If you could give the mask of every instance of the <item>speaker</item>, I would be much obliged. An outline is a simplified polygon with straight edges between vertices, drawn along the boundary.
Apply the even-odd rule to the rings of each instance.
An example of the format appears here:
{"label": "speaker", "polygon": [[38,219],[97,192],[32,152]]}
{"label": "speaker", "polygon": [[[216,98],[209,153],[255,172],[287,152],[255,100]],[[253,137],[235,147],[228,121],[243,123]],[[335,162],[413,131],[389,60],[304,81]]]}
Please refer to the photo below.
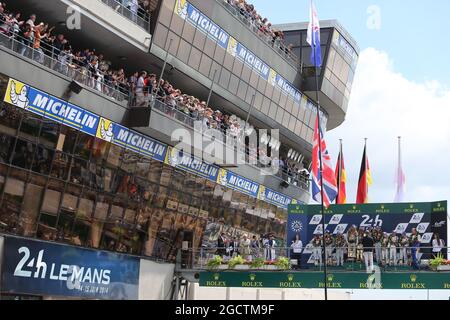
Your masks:
{"label": "speaker", "polygon": [[151,108],[147,107],[131,107],[131,109],[129,110],[127,122],[130,127],[148,127],[150,124]]}
{"label": "speaker", "polygon": [[70,91],[74,92],[75,94],[79,94],[82,90],[83,89],[82,85],[77,82],[78,81],[73,80],[70,84],[69,87]]}
{"label": "speaker", "polygon": [[285,182],[287,181],[282,181],[284,182],[281,182],[280,186],[284,188],[288,188],[289,187],[289,183]]}

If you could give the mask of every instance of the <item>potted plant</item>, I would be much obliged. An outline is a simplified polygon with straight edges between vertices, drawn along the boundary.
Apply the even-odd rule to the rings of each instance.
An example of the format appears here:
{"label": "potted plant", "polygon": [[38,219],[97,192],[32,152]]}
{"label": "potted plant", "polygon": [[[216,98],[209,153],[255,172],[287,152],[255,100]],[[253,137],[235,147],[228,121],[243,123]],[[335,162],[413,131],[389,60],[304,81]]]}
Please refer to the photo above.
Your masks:
{"label": "potted plant", "polygon": [[435,271],[448,271],[450,270],[450,266],[448,265],[448,261],[445,259],[441,253],[439,253],[435,258],[430,260],[429,264],[430,268],[431,269]]}
{"label": "potted plant", "polygon": [[290,267],[290,262],[288,258],[284,257],[279,257],[276,262],[275,264],[279,270],[288,270]]}
{"label": "potted plant", "polygon": [[263,268],[265,264],[265,260],[261,258],[257,258],[255,259],[251,262],[250,267],[252,269],[259,269]]}
{"label": "potted plant", "polygon": [[246,263],[242,256],[239,255],[229,260],[228,265],[229,269],[241,269],[239,270],[247,269],[250,267],[244,263]]}
{"label": "potted plant", "polygon": [[265,264],[264,269],[269,270],[277,270],[276,262],[274,261],[266,261]]}
{"label": "potted plant", "polygon": [[210,259],[207,263],[207,269],[210,270],[215,270],[219,269],[222,264],[223,260],[220,256],[217,255],[213,257],[215,258]]}

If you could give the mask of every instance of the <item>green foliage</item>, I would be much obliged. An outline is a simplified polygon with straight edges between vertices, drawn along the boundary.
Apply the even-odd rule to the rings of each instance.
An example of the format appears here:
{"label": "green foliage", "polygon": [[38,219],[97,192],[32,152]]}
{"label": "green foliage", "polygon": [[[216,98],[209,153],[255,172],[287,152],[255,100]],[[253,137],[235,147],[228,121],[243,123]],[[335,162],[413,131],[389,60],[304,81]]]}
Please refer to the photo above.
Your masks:
{"label": "green foliage", "polygon": [[261,258],[257,258],[253,260],[250,266],[253,269],[257,269],[262,268],[265,264],[265,260]]}
{"label": "green foliage", "polygon": [[207,263],[207,269],[211,270],[215,270],[216,269],[221,265],[223,261],[222,257],[216,255],[213,259],[210,259]]}
{"label": "green foliage", "polygon": [[275,265],[276,265],[278,269],[282,270],[286,270],[290,268],[290,262],[288,258],[284,257],[279,257],[276,262]]}
{"label": "green foliage", "polygon": [[432,259],[429,261],[429,265],[431,269],[436,270],[438,266],[443,265],[444,265],[448,262],[444,258],[442,254],[443,253],[439,253],[436,257],[437,258]]}
{"label": "green foliage", "polygon": [[239,255],[229,260],[228,265],[228,266],[230,269],[234,269],[236,265],[241,265],[245,264],[246,261]]}

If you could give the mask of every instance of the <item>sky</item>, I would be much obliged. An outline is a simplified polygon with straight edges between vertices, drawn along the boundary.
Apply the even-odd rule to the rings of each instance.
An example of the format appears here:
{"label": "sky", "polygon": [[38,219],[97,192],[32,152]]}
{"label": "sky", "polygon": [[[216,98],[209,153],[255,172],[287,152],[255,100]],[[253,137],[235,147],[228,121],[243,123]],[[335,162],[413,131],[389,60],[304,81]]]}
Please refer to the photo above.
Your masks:
{"label": "sky", "polygon": [[[345,123],[325,136],[334,162],[338,156],[339,139],[343,139],[348,181],[347,186],[348,202],[354,202],[356,198],[357,181],[361,164],[364,138],[368,138],[368,155],[374,182],[369,191],[370,202],[393,202],[395,193],[395,172],[397,160],[397,137],[402,136],[403,167],[406,174],[406,192],[405,201],[412,202],[450,200],[450,131],[449,127],[450,117],[450,63],[446,62],[450,46],[450,41],[445,41],[445,29],[450,27],[450,21],[447,16],[450,11],[450,0],[436,0],[432,2],[413,0],[407,2],[398,0],[314,0],[320,20],[338,19],[357,42],[361,51]],[[280,0],[278,5],[266,0],[253,0],[256,9],[274,24],[303,21],[309,21],[309,0]]]}
{"label": "sky", "polygon": [[[423,1],[415,0],[406,1],[394,0],[314,0],[320,20],[338,19],[357,42],[361,51],[346,120],[343,125],[327,133],[326,141],[334,162],[339,152],[339,139],[343,139],[347,176],[347,201],[353,203],[356,198],[357,183],[364,144],[364,138],[368,138],[368,155],[374,184],[369,189],[370,202],[393,202],[395,194],[395,173],[397,161],[397,137],[402,136],[403,168],[406,174],[405,202],[420,202],[450,200],[450,77],[450,65],[447,61],[450,44],[446,35],[450,25],[448,14],[450,10],[450,0]],[[251,0],[257,10],[274,24],[308,21],[309,0],[279,0],[276,5],[270,0]],[[426,293],[407,290],[402,293],[403,298],[427,299]],[[382,297],[388,299],[399,298],[400,292],[384,292]],[[370,292],[359,292],[357,298],[374,299]],[[436,293],[435,298],[448,299],[448,293]]]}

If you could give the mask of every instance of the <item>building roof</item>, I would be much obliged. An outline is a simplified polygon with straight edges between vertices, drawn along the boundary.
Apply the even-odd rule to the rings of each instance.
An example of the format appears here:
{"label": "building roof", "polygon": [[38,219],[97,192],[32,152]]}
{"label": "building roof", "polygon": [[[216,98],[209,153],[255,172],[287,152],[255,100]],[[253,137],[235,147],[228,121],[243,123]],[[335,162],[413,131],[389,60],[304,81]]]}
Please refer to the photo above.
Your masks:
{"label": "building roof", "polygon": [[[356,41],[350,34],[342,25],[338,20],[321,20],[320,22],[321,28],[334,28],[338,30],[341,34],[350,44],[354,48],[359,56],[360,49]],[[288,31],[307,30],[309,22],[295,22],[297,23],[292,23],[280,24],[274,25],[274,27],[283,31]]]}

